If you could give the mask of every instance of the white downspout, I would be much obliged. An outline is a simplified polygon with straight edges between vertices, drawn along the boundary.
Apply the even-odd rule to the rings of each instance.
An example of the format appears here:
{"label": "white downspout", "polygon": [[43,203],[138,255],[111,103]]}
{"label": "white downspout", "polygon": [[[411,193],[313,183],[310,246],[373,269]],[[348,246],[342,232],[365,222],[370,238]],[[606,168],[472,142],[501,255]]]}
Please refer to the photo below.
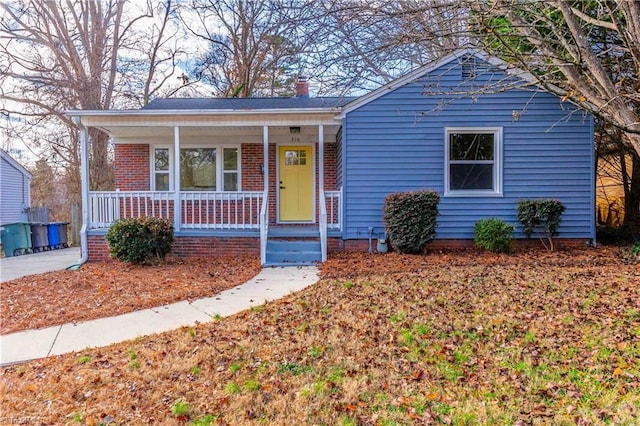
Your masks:
{"label": "white downspout", "polygon": [[73,120],[79,128],[80,132],[80,155],[81,177],[81,192],[82,214],[82,224],[80,232],[81,252],[81,257],[78,261],[79,266],[88,260],[88,243],[87,232],[89,224],[89,210],[88,206],[89,200],[89,170],[88,147],[88,131],[81,121],[81,117],[74,117]]}

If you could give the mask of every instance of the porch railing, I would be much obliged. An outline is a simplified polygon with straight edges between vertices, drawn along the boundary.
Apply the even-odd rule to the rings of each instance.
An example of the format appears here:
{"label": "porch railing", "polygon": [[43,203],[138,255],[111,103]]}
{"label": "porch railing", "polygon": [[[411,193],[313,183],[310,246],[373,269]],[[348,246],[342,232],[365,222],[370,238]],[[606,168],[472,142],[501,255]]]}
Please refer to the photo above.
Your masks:
{"label": "porch railing", "polygon": [[321,259],[324,263],[327,259],[327,229],[328,225],[327,221],[327,217],[326,198],[325,191],[321,189],[320,192],[320,219],[319,228],[321,248]]}
{"label": "porch railing", "polygon": [[259,222],[260,228],[260,246],[261,264],[264,265],[266,264],[266,256],[268,233],[268,193],[266,190],[262,199],[262,204],[260,212]]}
{"label": "porch railing", "polygon": [[173,202],[174,192],[136,191],[91,191],[89,194],[89,228],[94,229],[107,228],[116,220],[124,218],[150,216],[170,219],[173,220]]}
{"label": "porch railing", "polygon": [[260,229],[259,216],[262,204],[263,192],[182,192],[180,196],[181,200],[181,227],[189,229]]}
{"label": "porch railing", "polygon": [[[261,207],[263,203],[263,192],[181,192],[180,197],[181,228],[189,229],[260,229],[259,216]],[[175,192],[133,191],[92,191],[89,195],[89,213],[90,219],[89,228],[94,229],[108,228],[114,221],[123,218],[150,216],[165,218],[170,220],[174,219]]]}
{"label": "porch railing", "polygon": [[327,228],[333,230],[342,230],[342,225],[341,210],[342,212],[341,203],[343,198],[342,195],[342,187],[337,191],[324,191],[325,199],[326,200],[324,204],[326,209],[327,219]]}

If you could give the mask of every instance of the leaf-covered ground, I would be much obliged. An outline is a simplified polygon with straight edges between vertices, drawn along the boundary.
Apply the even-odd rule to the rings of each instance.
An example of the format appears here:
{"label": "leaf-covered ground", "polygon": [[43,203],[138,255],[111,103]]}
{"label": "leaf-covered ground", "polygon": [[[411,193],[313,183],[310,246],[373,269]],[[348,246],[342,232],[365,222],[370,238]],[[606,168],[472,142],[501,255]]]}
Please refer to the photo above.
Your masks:
{"label": "leaf-covered ground", "polygon": [[87,263],[78,271],[60,271],[28,276],[0,284],[0,298],[2,305],[0,312],[0,334],[7,334],[12,332],[111,316],[162,305],[178,301],[210,296],[247,281],[260,271],[259,259],[254,256],[237,256],[208,260],[173,260],[154,266],[136,266],[114,261]]}
{"label": "leaf-covered ground", "polygon": [[556,253],[528,252],[506,257],[473,252],[437,253],[421,256],[351,254],[334,257],[322,266],[322,281],[304,291],[229,318],[110,346],[8,367],[1,371],[2,421],[20,419],[39,424],[259,424],[389,425],[394,424],[636,424],[640,414],[640,269],[637,263],[623,263],[615,249],[583,249]]}

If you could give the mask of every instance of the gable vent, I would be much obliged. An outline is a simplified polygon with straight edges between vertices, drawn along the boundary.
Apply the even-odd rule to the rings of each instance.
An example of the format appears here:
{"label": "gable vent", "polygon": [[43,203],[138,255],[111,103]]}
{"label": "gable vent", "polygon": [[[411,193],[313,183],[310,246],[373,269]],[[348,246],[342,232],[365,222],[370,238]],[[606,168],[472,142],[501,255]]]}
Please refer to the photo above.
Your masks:
{"label": "gable vent", "polygon": [[461,62],[462,70],[462,80],[472,80],[476,78],[477,74],[477,58],[473,56],[468,55],[463,57]]}
{"label": "gable vent", "polygon": [[462,80],[465,81],[473,80],[483,74],[494,73],[498,71],[496,67],[474,56],[470,55],[467,55],[461,58]]}

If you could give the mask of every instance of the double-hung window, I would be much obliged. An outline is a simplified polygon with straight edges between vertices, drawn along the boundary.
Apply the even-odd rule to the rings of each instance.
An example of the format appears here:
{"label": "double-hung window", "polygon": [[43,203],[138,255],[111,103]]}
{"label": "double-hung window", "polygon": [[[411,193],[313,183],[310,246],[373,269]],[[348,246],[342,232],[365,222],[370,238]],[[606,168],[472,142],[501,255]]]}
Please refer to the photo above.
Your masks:
{"label": "double-hung window", "polygon": [[[211,147],[186,147],[180,149],[180,191],[238,191],[240,187],[240,152],[239,147],[213,146]],[[173,188],[173,151],[168,148],[158,147],[153,149],[154,157],[152,162],[154,166],[152,182],[156,191],[167,191]]]}
{"label": "double-hung window", "polygon": [[445,195],[452,196],[502,196],[502,158],[501,154],[502,138],[502,128],[445,128]]}
{"label": "double-hung window", "polygon": [[170,150],[167,148],[156,148],[154,151],[154,158],[153,184],[154,184],[153,188],[157,191],[169,191],[171,186],[170,157]]}

